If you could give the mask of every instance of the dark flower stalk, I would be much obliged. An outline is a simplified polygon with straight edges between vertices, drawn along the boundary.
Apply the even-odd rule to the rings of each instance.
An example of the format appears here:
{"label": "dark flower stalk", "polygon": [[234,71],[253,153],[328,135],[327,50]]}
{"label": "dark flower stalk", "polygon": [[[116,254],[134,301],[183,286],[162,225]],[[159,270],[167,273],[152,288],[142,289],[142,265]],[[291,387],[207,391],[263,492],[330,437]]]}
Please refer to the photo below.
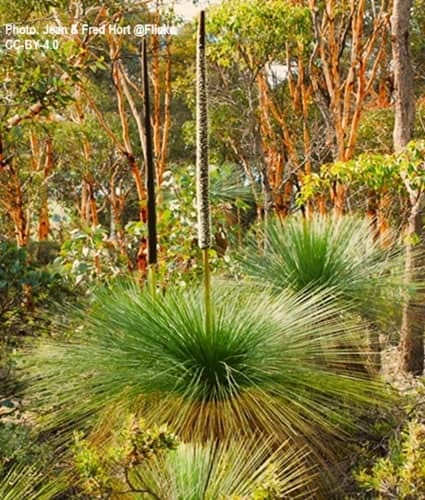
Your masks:
{"label": "dark flower stalk", "polygon": [[156,214],[155,181],[155,167],[153,158],[152,139],[151,121],[150,112],[149,84],[147,58],[146,39],[144,38],[142,42],[142,66],[144,109],[144,122],[145,127],[146,155],[145,161],[146,169],[147,203],[148,246],[148,285],[152,293],[155,294],[156,286],[157,245]]}

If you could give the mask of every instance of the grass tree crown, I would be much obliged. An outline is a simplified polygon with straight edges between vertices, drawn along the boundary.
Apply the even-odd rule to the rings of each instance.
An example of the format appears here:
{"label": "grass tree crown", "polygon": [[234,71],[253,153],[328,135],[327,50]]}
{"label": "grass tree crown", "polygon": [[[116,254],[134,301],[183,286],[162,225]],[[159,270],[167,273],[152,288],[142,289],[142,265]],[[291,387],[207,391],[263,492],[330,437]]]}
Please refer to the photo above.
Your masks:
{"label": "grass tree crown", "polygon": [[204,443],[184,443],[167,455],[151,461],[144,465],[140,472],[142,483],[159,498],[170,498],[214,500],[220,498],[306,498],[300,494],[305,491],[314,492],[312,484],[315,478],[315,471],[304,463],[306,453],[305,449],[296,450],[285,443],[274,451],[269,440],[256,436],[245,441],[211,441]]}
{"label": "grass tree crown", "polygon": [[359,357],[347,347],[341,350],[340,338],[350,337],[359,327],[350,321],[340,322],[338,308],[319,293],[314,296],[288,293],[273,298],[266,293],[252,294],[243,289],[227,285],[216,286],[212,310],[211,325],[207,330],[204,320],[205,304],[199,291],[168,290],[166,294],[155,299],[148,293],[141,293],[137,286],[125,286],[100,292],[95,302],[83,317],[84,331],[65,342],[47,340],[28,356],[32,391],[45,402],[50,414],[46,419],[54,427],[68,428],[93,418],[112,408],[128,408],[140,404],[147,421],[168,423],[178,434],[191,439],[195,436],[205,439],[241,433],[263,432],[284,439],[288,436],[308,436],[311,441],[317,432],[335,434],[343,433],[352,423],[353,408],[383,403],[381,387],[355,366]]}
{"label": "grass tree crown", "polygon": [[396,323],[395,319],[401,309],[405,293],[416,288],[413,283],[404,283],[404,253],[402,245],[396,243],[389,247],[383,248],[373,231],[368,220],[352,216],[326,216],[316,215],[307,219],[291,217],[283,221],[278,220],[270,221],[265,229],[260,231],[262,238],[268,242],[264,251],[259,251],[256,239],[252,238],[239,255],[242,268],[247,275],[272,287],[277,293],[285,289],[290,289],[294,291],[308,290],[312,292],[319,289],[331,296],[336,292],[344,305],[366,319],[386,323]]}

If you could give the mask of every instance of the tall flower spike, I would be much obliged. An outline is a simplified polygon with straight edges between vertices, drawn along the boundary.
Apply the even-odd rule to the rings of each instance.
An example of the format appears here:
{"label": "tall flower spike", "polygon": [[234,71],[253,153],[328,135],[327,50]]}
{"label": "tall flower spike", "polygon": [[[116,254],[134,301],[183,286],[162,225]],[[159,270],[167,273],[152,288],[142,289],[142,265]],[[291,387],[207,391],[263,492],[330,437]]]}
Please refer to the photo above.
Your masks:
{"label": "tall flower spike", "polygon": [[197,42],[196,79],[196,138],[197,142],[196,153],[197,204],[198,220],[198,241],[200,249],[208,249],[211,245],[211,223],[209,193],[208,143],[207,90],[206,58],[205,49],[205,12],[201,10],[199,22]]}
{"label": "tall flower spike", "polygon": [[206,66],[205,43],[205,12],[201,10],[199,22],[197,42],[196,75],[196,136],[197,141],[196,148],[196,166],[197,200],[198,226],[198,244],[202,251],[204,278],[205,316],[205,330],[210,332],[212,319],[211,292],[209,257],[209,249],[211,245],[211,221],[209,197],[209,176],[208,153],[208,126],[207,103],[207,83]]}

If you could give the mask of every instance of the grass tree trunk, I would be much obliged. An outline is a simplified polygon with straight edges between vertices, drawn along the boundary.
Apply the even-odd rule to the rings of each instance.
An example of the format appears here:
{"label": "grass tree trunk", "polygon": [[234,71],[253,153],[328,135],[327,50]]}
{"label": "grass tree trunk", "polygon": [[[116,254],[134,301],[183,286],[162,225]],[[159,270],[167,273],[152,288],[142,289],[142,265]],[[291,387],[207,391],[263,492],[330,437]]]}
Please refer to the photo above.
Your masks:
{"label": "grass tree trunk", "polygon": [[[411,139],[413,134],[415,111],[415,106],[413,84],[413,72],[409,47],[409,28],[410,16],[413,0],[394,0],[391,22],[392,36],[392,47],[395,89],[395,121],[393,133],[394,151],[401,151]],[[418,375],[422,375],[424,367],[423,322],[421,318],[423,311],[423,306],[417,299],[407,298],[403,310],[400,345],[401,359],[401,366],[403,371]],[[424,197],[423,193],[418,189],[413,188],[406,176],[404,180],[409,195],[410,205],[410,211],[407,228],[406,249],[406,264],[405,271],[407,281],[421,279],[423,276],[417,276],[417,268],[415,258],[414,245],[417,238],[422,232],[422,217]]]}
{"label": "grass tree trunk", "polygon": [[155,167],[153,157],[152,134],[150,108],[149,85],[147,58],[146,38],[144,38],[142,44],[142,66],[143,84],[145,132],[145,149],[146,153],[145,157],[146,173],[147,203],[148,250],[148,284],[152,293],[155,294],[156,286],[157,245],[156,216],[155,181]]}
{"label": "grass tree trunk", "polygon": [[196,73],[196,164],[197,196],[198,232],[198,243],[203,255],[204,279],[205,306],[206,314],[206,326],[208,331],[210,326],[211,318],[210,277],[209,252],[211,245],[211,222],[209,192],[208,138],[208,119],[207,106],[208,102],[207,89],[206,55],[205,50],[205,12],[201,10],[199,21],[197,40]]}

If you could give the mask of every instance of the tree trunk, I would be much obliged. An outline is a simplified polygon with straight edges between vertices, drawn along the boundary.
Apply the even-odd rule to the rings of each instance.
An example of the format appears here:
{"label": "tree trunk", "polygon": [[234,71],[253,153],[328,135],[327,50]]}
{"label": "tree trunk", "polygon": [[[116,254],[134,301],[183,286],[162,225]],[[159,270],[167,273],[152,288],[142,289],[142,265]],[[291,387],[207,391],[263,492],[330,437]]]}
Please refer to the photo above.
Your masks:
{"label": "tree trunk", "polygon": [[[409,26],[410,16],[413,0],[394,0],[391,22],[391,36],[393,59],[395,94],[395,121],[393,133],[394,150],[397,152],[402,150],[412,138],[414,124],[415,106],[413,84],[413,74],[409,46]],[[423,307],[418,300],[409,297],[404,304],[400,340],[401,364],[403,371],[418,375],[423,374],[424,364],[423,325],[421,318]],[[415,236],[420,236],[422,232],[422,222],[423,194],[417,189],[411,187],[409,180],[406,176],[404,180],[409,195],[410,205],[410,211],[407,229],[406,256],[406,262],[405,266],[406,280],[415,281],[419,278],[415,258],[414,242]]]}
{"label": "tree trunk", "polygon": [[377,224],[380,242],[383,248],[388,248],[392,241],[390,231],[390,224],[388,218],[388,210],[391,204],[392,200],[388,192],[384,189],[385,190],[381,190],[378,205],[377,220]]}
{"label": "tree trunk", "polygon": [[[382,8],[371,17],[367,9],[367,0],[352,0],[344,3],[344,7],[334,0],[310,0],[309,4],[313,17],[313,27],[315,35],[315,47],[310,62],[310,71],[311,85],[328,128],[332,131],[332,140],[334,160],[349,161],[354,154],[361,117],[366,99],[372,92],[377,73],[382,64],[386,46],[385,39],[387,25],[386,6],[382,3]],[[331,194],[331,200],[335,212],[339,215],[344,213],[348,191],[338,180]],[[347,71],[342,71],[341,67],[348,65]]]}
{"label": "tree trunk", "polygon": [[411,139],[413,134],[415,110],[415,105],[413,85],[413,72],[409,47],[409,32],[410,12],[413,4],[413,0],[394,0],[393,11],[391,22],[391,33],[395,94],[395,119],[393,135],[394,148],[396,152],[404,148]]}
{"label": "tree trunk", "polygon": [[[408,298],[404,304],[401,329],[400,349],[401,355],[401,367],[404,372],[416,375],[422,375],[424,368],[424,344],[423,337],[424,327],[423,323],[424,309],[424,305],[417,299]],[[418,274],[417,256],[415,254],[414,244],[412,240],[413,237],[420,234],[422,229],[422,195],[412,204],[408,222],[407,233],[405,273],[406,281],[415,281],[422,278]]]}
{"label": "tree trunk", "polygon": [[41,241],[47,240],[50,232],[50,226],[48,202],[48,178],[53,167],[53,157],[52,138],[48,137],[46,141],[45,152],[45,159],[43,173],[43,183],[40,192],[39,223],[38,221],[38,240]]}

